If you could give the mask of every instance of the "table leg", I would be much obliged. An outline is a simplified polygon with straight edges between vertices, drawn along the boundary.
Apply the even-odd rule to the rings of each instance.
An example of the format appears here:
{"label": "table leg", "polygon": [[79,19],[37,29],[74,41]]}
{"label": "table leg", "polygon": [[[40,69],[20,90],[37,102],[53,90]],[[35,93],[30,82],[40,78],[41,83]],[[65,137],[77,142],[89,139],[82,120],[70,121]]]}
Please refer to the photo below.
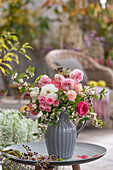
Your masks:
{"label": "table leg", "polygon": [[35,170],[42,170],[42,168],[38,166],[35,166]]}
{"label": "table leg", "polygon": [[72,165],[72,169],[75,170],[80,170],[80,165]]}

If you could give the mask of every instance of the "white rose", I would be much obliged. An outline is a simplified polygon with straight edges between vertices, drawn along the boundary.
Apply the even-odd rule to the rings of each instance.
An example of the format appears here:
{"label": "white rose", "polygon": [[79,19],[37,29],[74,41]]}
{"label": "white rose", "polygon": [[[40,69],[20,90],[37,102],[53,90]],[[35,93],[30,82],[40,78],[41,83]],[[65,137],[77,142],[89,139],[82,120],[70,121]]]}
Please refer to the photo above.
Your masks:
{"label": "white rose", "polygon": [[45,96],[46,98],[51,97],[54,99],[52,100],[56,100],[57,99],[57,95],[58,94],[54,93],[58,91],[58,88],[54,87],[56,86],[52,84],[48,84],[44,86],[43,86],[40,93],[41,96]]}
{"label": "white rose", "polygon": [[32,98],[36,98],[39,94],[39,88],[38,87],[34,87],[32,91],[31,90],[30,95]]}

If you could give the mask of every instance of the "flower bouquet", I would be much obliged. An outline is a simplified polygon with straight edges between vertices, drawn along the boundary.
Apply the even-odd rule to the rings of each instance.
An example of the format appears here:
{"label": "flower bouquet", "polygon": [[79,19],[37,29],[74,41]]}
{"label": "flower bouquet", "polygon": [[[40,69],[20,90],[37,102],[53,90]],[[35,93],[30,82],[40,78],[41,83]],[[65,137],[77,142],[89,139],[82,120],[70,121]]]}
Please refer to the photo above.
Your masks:
{"label": "flower bouquet", "polygon": [[[26,116],[31,115],[38,119],[38,125],[39,133],[35,133],[35,135],[37,134],[40,138],[42,133],[53,134],[55,134],[55,132],[53,133],[49,131],[48,133],[47,128],[49,127],[55,129],[55,126],[58,126],[60,123],[59,117],[63,119],[62,123],[69,124],[68,123],[67,116],[69,120],[79,120],[78,123],[83,123],[87,121],[87,120],[91,120],[91,124],[95,126],[96,127],[103,127],[103,123],[102,120],[99,120],[96,113],[93,110],[93,108],[91,102],[92,98],[94,98],[98,99],[97,95],[95,93],[95,89],[93,85],[91,86],[84,86],[82,89],[82,84],[80,83],[83,79],[84,74],[81,70],[77,69],[76,69],[71,72],[70,73],[68,69],[67,68],[65,72],[63,71],[63,67],[58,67],[60,68],[56,69],[56,73],[53,78],[49,77],[46,75],[41,75],[31,84],[28,82],[29,78],[34,76],[34,72],[35,68],[30,66],[29,67],[26,71],[26,73],[22,73],[18,75],[17,71],[12,72],[10,73],[6,69],[7,75],[12,75],[12,79],[14,80],[14,84],[19,86],[20,92],[30,96],[30,98],[29,102],[22,113]],[[102,98],[104,94],[105,97],[105,89],[103,89],[100,93],[100,101]],[[68,131],[70,130],[66,130],[61,133],[66,134],[66,131],[70,132]],[[73,128],[73,124],[71,128],[72,130]],[[61,123],[61,127],[64,127],[63,126]],[[75,137],[75,139],[77,135],[76,133]],[[52,139],[53,141],[53,135],[52,137],[51,135]],[[62,115],[63,112],[63,117]]]}

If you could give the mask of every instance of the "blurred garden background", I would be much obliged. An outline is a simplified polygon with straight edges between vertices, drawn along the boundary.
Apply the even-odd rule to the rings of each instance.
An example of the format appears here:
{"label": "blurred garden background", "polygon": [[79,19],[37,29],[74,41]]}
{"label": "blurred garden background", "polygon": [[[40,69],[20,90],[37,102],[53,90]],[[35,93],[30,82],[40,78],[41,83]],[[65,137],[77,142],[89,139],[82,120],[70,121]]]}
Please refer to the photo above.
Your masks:
{"label": "blurred garden background", "polygon": [[[36,130],[37,122],[30,119],[25,118],[21,120],[19,117],[20,108],[24,105],[26,100],[27,100],[27,96],[21,95],[17,89],[12,83],[11,78],[4,75],[7,73],[6,69],[10,71],[12,70],[16,70],[20,73],[25,71],[29,65],[36,67],[34,79],[41,74],[46,74],[51,75],[51,69],[45,61],[45,57],[48,52],[57,49],[64,49],[71,50],[75,52],[84,53],[84,55],[92,59],[94,63],[98,64],[98,67],[104,66],[105,70],[109,68],[109,72],[113,75],[113,1],[111,0],[0,0],[0,101],[0,149],[10,145],[24,142],[28,142],[33,141],[38,139],[31,134]],[[101,78],[99,80],[90,78],[89,81],[96,81],[92,83],[97,83],[102,80],[99,84],[94,85],[109,88],[108,91],[109,92],[107,102],[109,102],[107,108],[108,106],[110,110],[108,115],[106,126],[112,129],[113,113],[113,105],[112,90],[113,88],[109,84],[113,82],[113,79],[111,79],[108,85],[105,79]],[[100,77],[105,77],[101,72],[102,76]]]}

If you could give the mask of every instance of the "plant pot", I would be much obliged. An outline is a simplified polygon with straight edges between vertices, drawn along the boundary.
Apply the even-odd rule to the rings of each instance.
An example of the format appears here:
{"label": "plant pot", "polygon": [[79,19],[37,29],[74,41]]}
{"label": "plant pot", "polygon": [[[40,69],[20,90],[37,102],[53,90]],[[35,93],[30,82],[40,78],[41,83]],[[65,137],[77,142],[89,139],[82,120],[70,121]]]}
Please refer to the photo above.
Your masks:
{"label": "plant pot", "polygon": [[85,126],[86,121],[79,130],[80,131],[77,131],[75,125],[73,123],[65,113],[61,113],[59,117],[58,125],[57,126],[49,125],[46,132],[45,137],[46,144],[49,156],[53,154],[57,156],[55,157],[61,157],[63,159],[68,159],[72,157],[76,141],[76,139],[78,135]]}

